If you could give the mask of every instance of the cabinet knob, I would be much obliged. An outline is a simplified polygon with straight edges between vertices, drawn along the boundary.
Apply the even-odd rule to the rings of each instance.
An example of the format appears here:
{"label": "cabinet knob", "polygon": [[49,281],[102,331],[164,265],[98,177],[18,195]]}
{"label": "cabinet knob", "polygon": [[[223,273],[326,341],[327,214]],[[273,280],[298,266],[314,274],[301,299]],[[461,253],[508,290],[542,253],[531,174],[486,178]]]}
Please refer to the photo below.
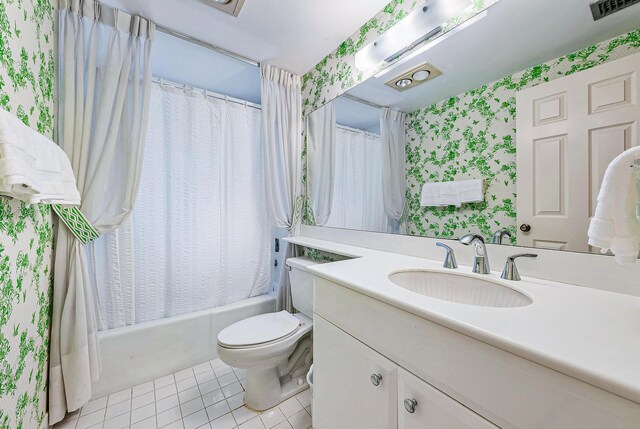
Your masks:
{"label": "cabinet knob", "polygon": [[416,399],[410,399],[408,398],[404,400],[404,406],[407,412],[412,414],[415,413],[415,410],[417,406],[417,402]]}
{"label": "cabinet knob", "polygon": [[375,386],[379,386],[381,382],[382,378],[382,375],[378,374],[372,374],[370,377],[371,383]]}

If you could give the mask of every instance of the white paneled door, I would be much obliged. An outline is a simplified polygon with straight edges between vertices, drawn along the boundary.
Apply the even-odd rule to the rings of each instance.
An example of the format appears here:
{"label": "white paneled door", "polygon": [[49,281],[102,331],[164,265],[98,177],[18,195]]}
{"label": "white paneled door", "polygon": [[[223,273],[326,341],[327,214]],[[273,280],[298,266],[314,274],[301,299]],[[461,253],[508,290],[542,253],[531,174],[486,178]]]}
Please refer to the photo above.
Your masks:
{"label": "white paneled door", "polygon": [[640,109],[638,105],[640,94],[640,53],[521,91],[517,95],[517,204],[518,244],[525,246],[580,251],[592,251],[587,242],[587,233],[590,219],[594,212],[598,194],[606,168],[617,155],[637,144],[640,130]]}

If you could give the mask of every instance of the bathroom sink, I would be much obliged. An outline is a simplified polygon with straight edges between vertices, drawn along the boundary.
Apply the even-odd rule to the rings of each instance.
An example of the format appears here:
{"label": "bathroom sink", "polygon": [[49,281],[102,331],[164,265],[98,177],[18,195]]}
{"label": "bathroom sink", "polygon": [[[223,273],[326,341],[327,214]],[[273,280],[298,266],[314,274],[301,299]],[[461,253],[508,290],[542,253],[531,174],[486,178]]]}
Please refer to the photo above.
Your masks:
{"label": "bathroom sink", "polygon": [[415,293],[441,300],[470,305],[489,307],[519,307],[531,304],[532,300],[527,296],[500,283],[466,275],[452,274],[422,270],[396,272],[388,276],[390,280],[400,287]]}

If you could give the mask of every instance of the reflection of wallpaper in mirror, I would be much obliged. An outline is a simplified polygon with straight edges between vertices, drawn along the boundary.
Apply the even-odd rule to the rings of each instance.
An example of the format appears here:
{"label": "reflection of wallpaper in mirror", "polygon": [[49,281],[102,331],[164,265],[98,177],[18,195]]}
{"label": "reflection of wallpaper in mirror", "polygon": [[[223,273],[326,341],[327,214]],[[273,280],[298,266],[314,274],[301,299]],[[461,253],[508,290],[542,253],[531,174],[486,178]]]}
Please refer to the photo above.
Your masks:
{"label": "reflection of wallpaper in mirror", "polygon": [[[616,38],[565,56],[448,99],[410,114],[408,122],[407,141],[407,172],[408,234],[415,235],[454,238],[472,231],[480,231],[488,240],[498,228],[504,227],[515,233],[516,221],[516,192],[515,95],[519,90],[578,72],[640,51],[640,29]],[[487,189],[485,202],[465,205],[461,209],[453,206],[441,208],[420,207],[420,196],[422,185],[426,182],[448,181],[466,178],[485,178]]]}

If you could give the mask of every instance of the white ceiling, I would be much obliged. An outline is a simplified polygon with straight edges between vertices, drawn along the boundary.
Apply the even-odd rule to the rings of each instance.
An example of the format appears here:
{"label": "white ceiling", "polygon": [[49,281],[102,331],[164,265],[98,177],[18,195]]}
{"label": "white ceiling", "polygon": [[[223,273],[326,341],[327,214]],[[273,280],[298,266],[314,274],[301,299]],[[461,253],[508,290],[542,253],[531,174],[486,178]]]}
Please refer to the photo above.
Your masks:
{"label": "white ceiling", "polygon": [[[393,107],[406,112],[411,112],[457,94],[476,88],[517,72],[636,29],[640,27],[640,5],[631,6],[615,14],[594,22],[588,5],[594,0],[502,0],[488,9],[486,17],[433,45],[422,54],[411,60],[395,66],[383,76],[371,78],[350,91],[352,95],[384,106]],[[427,60],[443,71],[443,75],[401,93],[389,87],[384,83]]]}
{"label": "white ceiling", "polygon": [[390,0],[246,0],[239,17],[234,17],[209,6],[198,0],[102,0],[104,4],[146,17],[162,25],[211,43],[258,61],[272,64],[302,75],[308,71],[384,7]]}

